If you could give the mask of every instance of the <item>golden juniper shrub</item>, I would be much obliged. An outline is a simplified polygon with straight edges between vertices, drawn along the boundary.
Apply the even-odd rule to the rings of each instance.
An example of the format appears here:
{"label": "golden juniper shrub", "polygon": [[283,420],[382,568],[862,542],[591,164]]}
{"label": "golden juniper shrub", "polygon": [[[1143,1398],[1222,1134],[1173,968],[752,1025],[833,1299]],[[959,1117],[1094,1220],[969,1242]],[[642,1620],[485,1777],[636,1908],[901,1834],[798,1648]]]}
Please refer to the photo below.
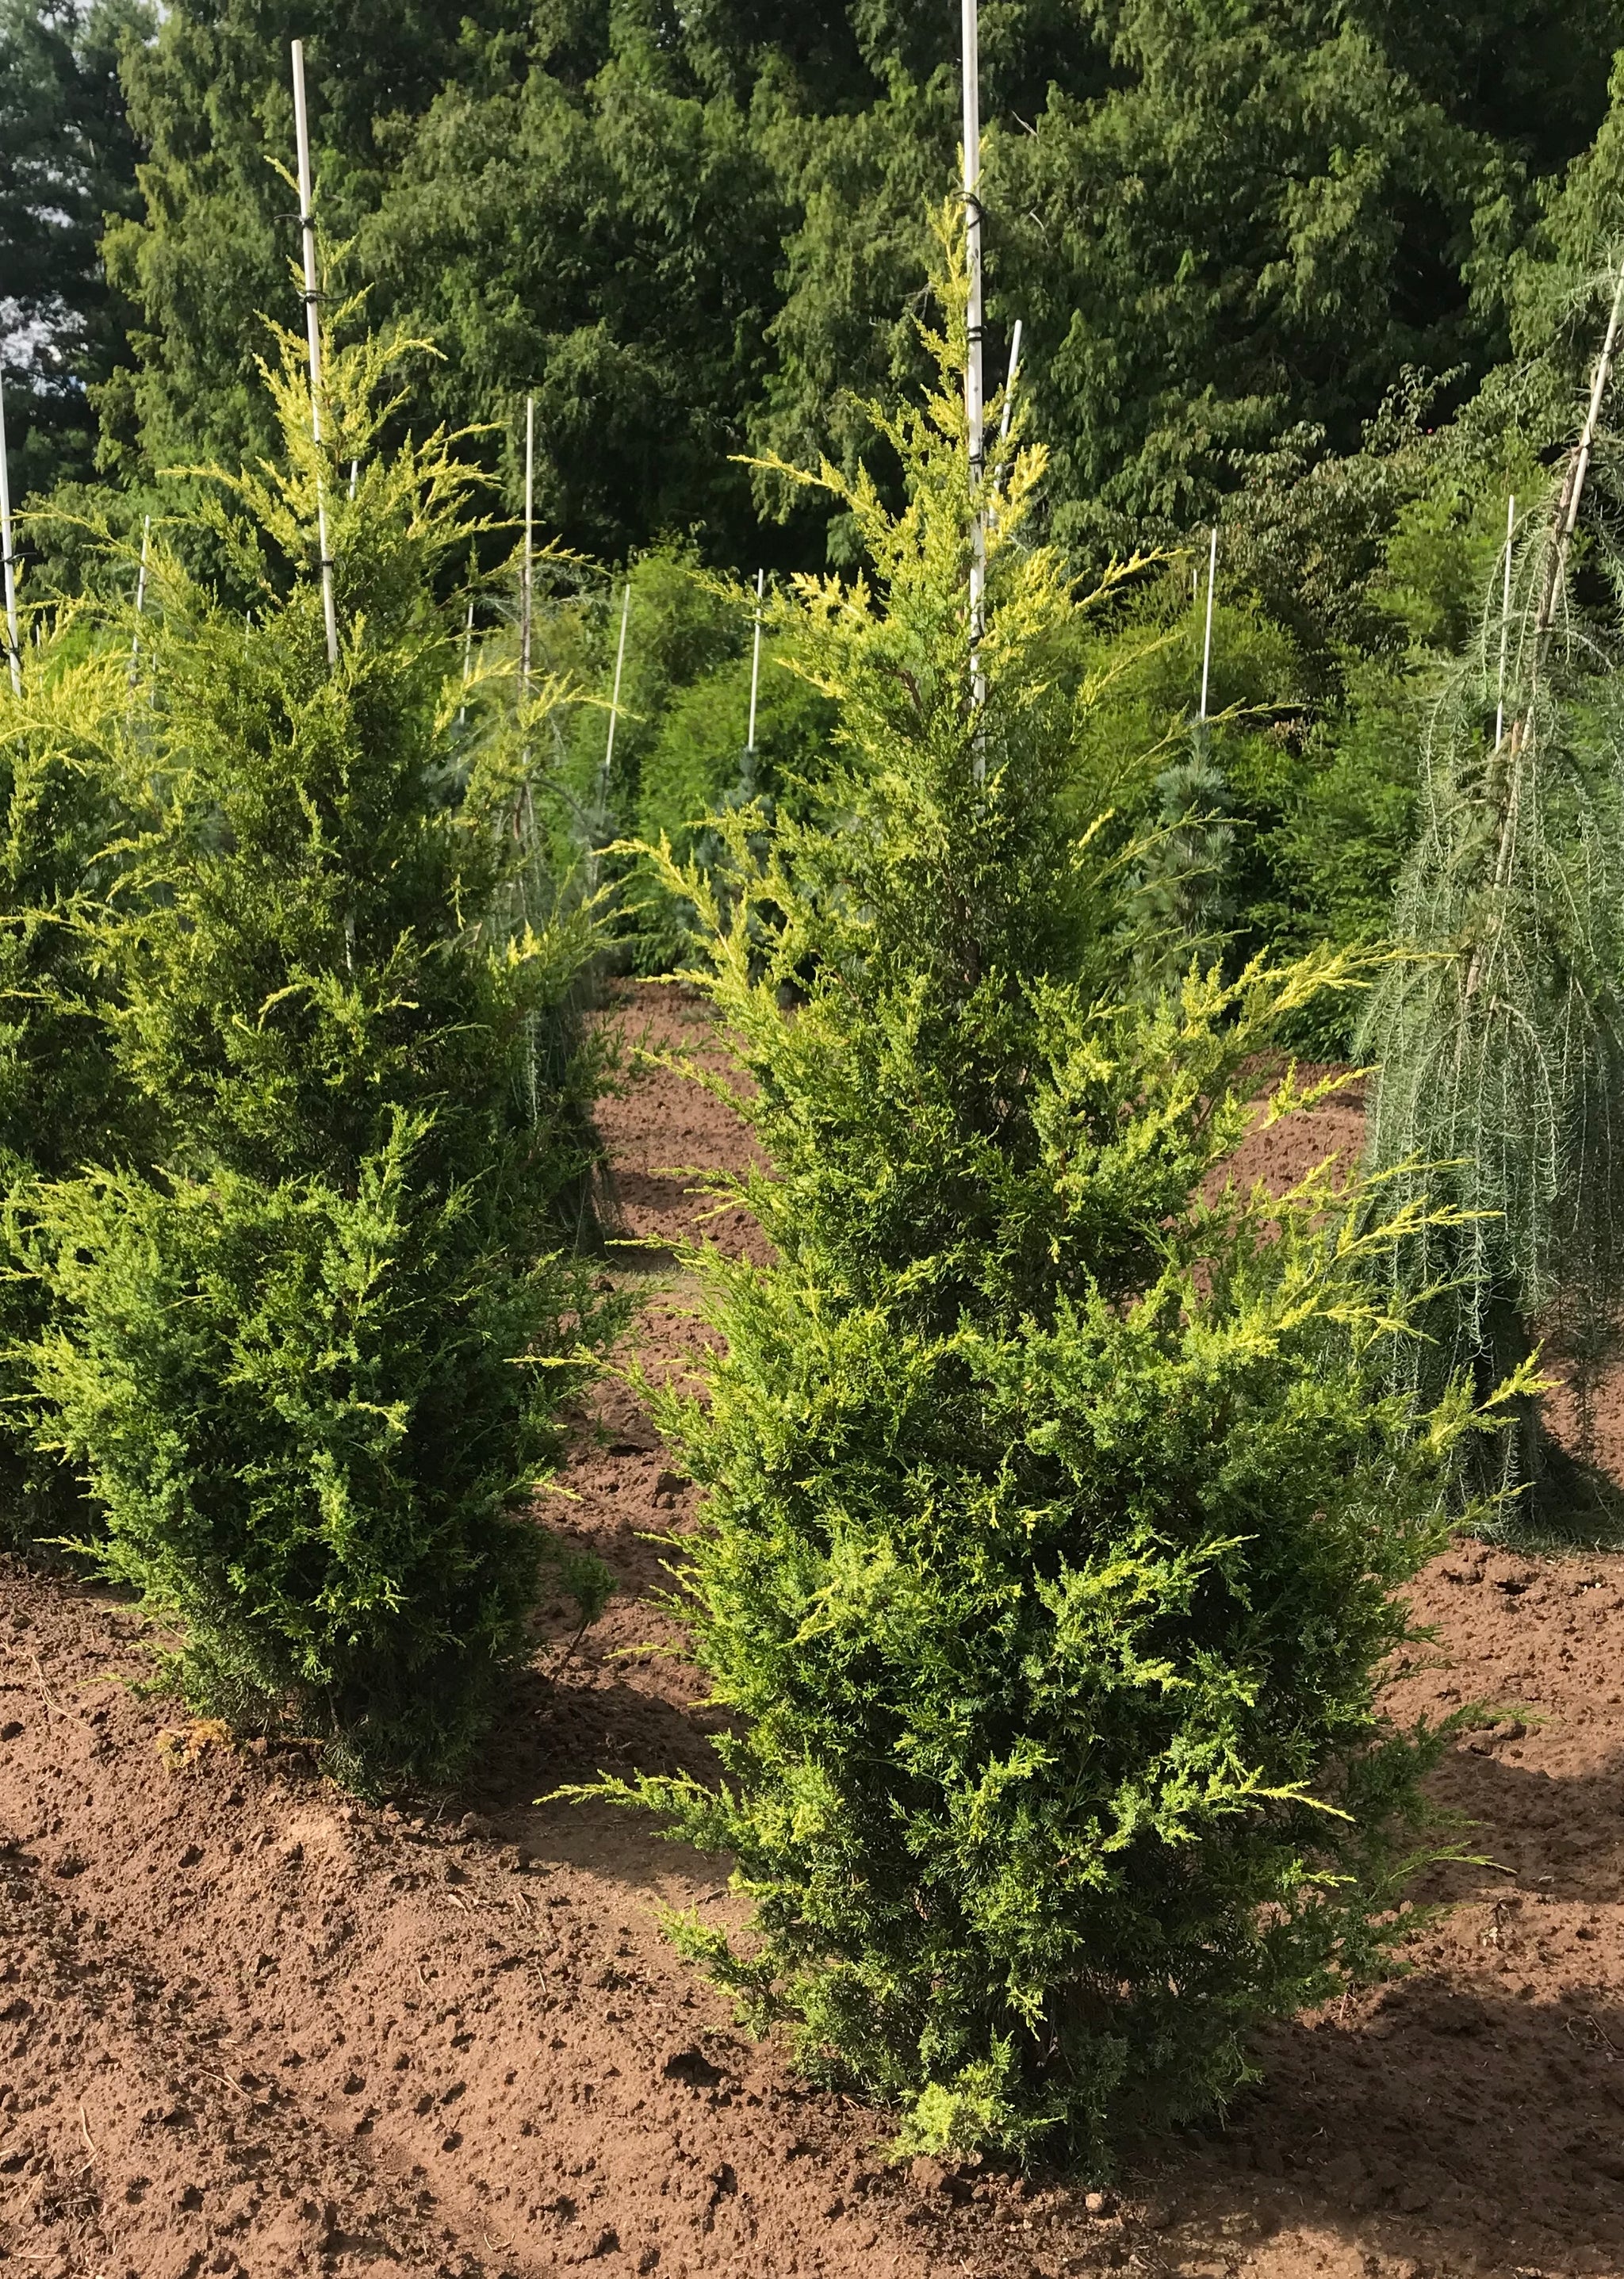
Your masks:
{"label": "golden juniper shrub", "polygon": [[[1078,605],[1057,560],[1022,528],[1043,467],[1019,429],[991,460],[985,715],[970,705],[965,604],[969,509],[955,324],[929,403],[885,424],[908,487],[900,511],[823,469],[864,537],[873,579],[802,579],[778,611],[778,645],[840,708],[840,829],[735,813],[716,822],[732,852],[724,885],[655,856],[695,905],[707,955],[689,977],[709,994],[744,1083],[733,1093],[767,1160],[718,1189],[748,1204],[772,1245],[766,1266],[695,1253],[720,1342],[704,1398],[663,1395],[660,1419],[705,1492],[701,1526],[673,1545],[675,1608],[730,1723],[717,1744],[724,1780],[605,1779],[597,1791],[655,1810],[674,1836],[730,1853],[753,1914],[747,1938],[679,1920],[675,1935],[757,2022],[786,2021],[806,2068],[900,2105],[902,2148],[1061,2149],[1099,2170],[1130,2130],[1208,2110],[1249,2076],[1253,2025],[1323,1995],[1390,1938],[1429,1743],[1390,1730],[1375,1704],[1383,1661],[1409,1632],[1398,1588],[1440,1539],[1440,1479],[1461,1433],[1495,1424],[1453,1387],[1428,1416],[1390,1392],[1384,1351],[1399,1334],[1369,1265],[1421,1215],[1320,1167],[1284,1197],[1222,1185],[1279,1023],[1353,973],[1345,959],[1251,967],[1231,986],[1198,970],[1154,1002],[1110,985],[1121,872],[1062,819],[1072,707],[1044,665]],[[1277,1070],[1266,1116],[1296,1115],[1325,1094]]]}
{"label": "golden juniper shrub", "polygon": [[[329,349],[325,451],[313,445],[297,341],[287,338],[272,382],[287,458],[230,481],[212,518],[213,557],[253,610],[221,600],[157,534],[141,648],[111,764],[124,826],[118,877],[91,929],[115,1065],[153,1127],[146,1164],[49,1182],[31,1200],[29,1243],[51,1310],[31,1355],[34,1439],[78,1464],[105,1513],[100,1563],[183,1625],[178,1676],[199,1708],[323,1737],[329,1767],[358,1780],[441,1777],[463,1760],[526,1638],[548,1540],[511,1507],[554,1450],[556,1404],[622,1315],[584,1256],[596,1154],[589,1111],[601,1066],[570,996],[600,930],[591,904],[540,894],[524,815],[526,755],[555,684],[516,723],[494,688],[462,689],[456,624],[433,591],[447,550],[466,541],[468,474],[445,434],[385,449],[380,380],[402,343]],[[318,492],[326,503],[341,636],[329,667],[315,540]],[[578,1565],[563,1579],[600,1602],[605,1577]],[[353,501],[339,467],[362,461]]]}
{"label": "golden juniper shrub", "polygon": [[103,1023],[108,988],[94,950],[94,917],[117,874],[119,821],[110,762],[128,698],[126,657],[88,638],[80,611],[64,609],[24,647],[23,689],[15,695],[0,671],[0,1543],[35,1546],[86,1519],[70,1471],[32,1446],[16,1404],[23,1382],[17,1355],[45,1320],[44,1293],[24,1267],[19,1232],[37,1182],[74,1170],[82,1162],[119,1160],[139,1145],[143,1121],[117,1070]]}

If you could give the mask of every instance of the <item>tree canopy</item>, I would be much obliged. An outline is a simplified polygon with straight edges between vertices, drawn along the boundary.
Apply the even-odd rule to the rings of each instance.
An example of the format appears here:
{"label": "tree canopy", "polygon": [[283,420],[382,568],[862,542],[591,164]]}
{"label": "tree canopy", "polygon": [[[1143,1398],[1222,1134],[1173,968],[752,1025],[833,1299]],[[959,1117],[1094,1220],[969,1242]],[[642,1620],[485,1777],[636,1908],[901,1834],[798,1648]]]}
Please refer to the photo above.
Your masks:
{"label": "tree canopy", "polygon": [[[337,286],[367,288],[371,316],[434,338],[443,359],[418,384],[414,412],[493,424],[486,464],[513,477],[525,392],[537,393],[541,511],[569,541],[611,556],[686,532],[715,562],[805,561],[843,543],[740,457],[826,452],[848,468],[875,441],[858,403],[919,379],[908,311],[924,287],[928,210],[953,179],[959,128],[954,12],[880,0],[770,11],[758,0],[474,0],[455,14],[413,1],[180,0],[159,18],[140,0],[41,8],[7,0],[0,15],[0,96],[11,122],[0,195],[13,364],[27,363],[30,483],[86,471],[96,407],[103,467],[131,480],[199,455],[260,452],[271,441],[252,372],[267,312],[287,311],[294,234],[288,38],[306,38],[321,213]],[[984,0],[990,325],[994,367],[1021,318],[1037,427],[1053,451],[1055,530],[1086,552],[1128,521],[1186,528],[1261,469],[1358,451],[1367,423],[1406,387],[1445,410],[1466,400],[1506,356],[1562,329],[1579,238],[1614,227],[1609,69],[1624,36],[1621,0],[1467,0],[1426,13],[1369,0]]]}
{"label": "tree canopy", "polygon": [[44,487],[67,474],[89,472],[96,434],[89,388],[106,380],[126,353],[125,336],[130,312],[105,276],[98,246],[107,216],[134,213],[137,207],[136,147],[119,76],[120,55],[153,36],[157,16],[146,0],[0,1],[0,352],[12,377],[10,437],[16,488]]}

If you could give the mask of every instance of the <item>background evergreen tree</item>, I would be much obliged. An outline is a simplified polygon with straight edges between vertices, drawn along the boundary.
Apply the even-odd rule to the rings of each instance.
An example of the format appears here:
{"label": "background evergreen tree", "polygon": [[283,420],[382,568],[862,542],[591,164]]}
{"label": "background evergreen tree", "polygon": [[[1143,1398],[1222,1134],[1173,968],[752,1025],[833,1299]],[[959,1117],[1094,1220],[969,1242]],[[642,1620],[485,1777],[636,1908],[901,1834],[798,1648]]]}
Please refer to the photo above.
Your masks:
{"label": "background evergreen tree", "polygon": [[0,10],[0,352],[7,369],[7,416],[13,497],[91,473],[96,435],[94,394],[126,359],[129,310],[105,276],[99,243],[109,219],[137,210],[136,149],[119,74],[123,52],[150,36],[157,19],[145,0],[5,0]]}
{"label": "background evergreen tree", "polygon": [[[925,209],[957,146],[956,19],[912,7],[826,4],[770,15],[738,0],[665,19],[652,5],[527,7],[482,0],[459,23],[396,0],[291,14],[240,0],[180,0],[126,63],[131,119],[144,145],[141,206],[108,236],[109,270],[134,309],[131,371],[103,395],[103,449],[127,473],[215,451],[233,461],[270,440],[248,375],[257,310],[274,304],[291,228],[287,199],[265,157],[288,149],[287,36],[308,38],[324,207],[380,312],[441,341],[448,361],[418,377],[416,414],[503,424],[512,474],[518,402],[538,390],[544,507],[573,543],[614,554],[697,527],[707,558],[739,571],[807,561],[846,542],[840,508],[729,464],[741,446],[801,457],[827,448],[847,472],[876,440],[855,402],[919,380],[917,344],[898,314],[926,274]],[[1488,0],[1448,10],[1448,39],[1425,39],[1385,0],[1249,4],[1214,14],[1190,0],[1097,0],[1086,7],[985,0],[983,30],[993,347],[1023,318],[1035,418],[1053,454],[1051,508],[1069,544],[1107,551],[1115,514],[1188,529],[1255,472],[1358,452],[1362,426],[1416,364],[1463,396],[1505,352],[1519,248],[1607,111],[1607,66],[1624,34],[1617,0]]]}
{"label": "background evergreen tree", "polygon": [[[1510,591],[1497,579],[1475,648],[1460,663],[1435,708],[1422,757],[1421,830],[1400,883],[1392,930],[1408,956],[1391,966],[1374,998],[1360,1041],[1378,1063],[1368,1138],[1373,1164],[1416,1193],[1425,1185],[1448,1195],[1462,1220],[1426,1229],[1394,1254],[1398,1281],[1423,1302],[1429,1340],[1411,1349],[1411,1376],[1434,1385],[1463,1366],[1485,1387],[1525,1358],[1545,1327],[1577,1367],[1582,1411],[1620,1321],[1624,1156],[1616,1119],[1624,1073],[1624,938],[1619,927],[1624,794],[1612,625],[1600,643],[1587,626],[1577,532],[1603,437],[1601,423],[1624,315],[1624,269],[1616,268],[1612,311],[1582,428],[1555,481],[1527,516]],[[1517,1435],[1502,1447],[1507,1484],[1535,1492],[1548,1465],[1536,1400],[1528,1396]]]}

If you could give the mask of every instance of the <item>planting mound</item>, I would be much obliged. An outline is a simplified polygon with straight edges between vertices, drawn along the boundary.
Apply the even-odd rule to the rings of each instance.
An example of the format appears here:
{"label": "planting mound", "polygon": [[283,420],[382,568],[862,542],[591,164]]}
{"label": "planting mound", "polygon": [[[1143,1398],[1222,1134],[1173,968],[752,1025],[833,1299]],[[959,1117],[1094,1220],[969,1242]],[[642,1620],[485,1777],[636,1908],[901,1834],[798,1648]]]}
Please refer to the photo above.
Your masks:
{"label": "planting mound", "polygon": [[[1624,1558],[1531,1561],[1461,1543],[1422,1577],[1419,1604],[1439,1634],[1396,1678],[1395,1704],[1406,1715],[1485,1704],[1437,1777],[1442,1799],[1471,1817],[1484,1863],[1433,1879],[1444,1912],[1411,1942],[1407,1978],[1262,2037],[1264,2080],[1209,2135],[1147,2150],[1117,2197],[970,2167],[887,2167],[882,2115],[798,2087],[772,2046],[749,2045],[661,1938],[663,1903],[732,1913],[725,1865],[662,1843],[640,1820],[532,1799],[594,1770],[712,1767],[702,1691],[649,1600],[662,1576],[647,1532],[685,1524],[692,1500],[631,1391],[611,1379],[583,1416],[547,1521],[601,1552],[623,1585],[604,1622],[572,1652],[562,1604],[541,1624],[532,1669],[463,1792],[372,1809],[343,1799],[305,1752],[255,1753],[119,1682],[149,1670],[151,1629],[114,1594],[11,1569],[0,1575],[0,2266],[57,2279],[191,2279],[191,2275],[604,2273],[776,2279],[967,2273],[1000,2279],[1098,2271],[1363,2278],[1624,2272]],[[724,1108],[644,1059],[605,1112],[629,1248],[609,1255],[650,1291],[640,1344],[651,1367],[682,1370],[701,1335],[668,1245],[702,1220],[689,1171],[739,1161],[746,1140]],[[1359,1139],[1356,1105],[1254,1141],[1251,1167],[1276,1180]],[[676,991],[632,994],[617,1016],[629,1039],[708,1047],[701,1013]],[[733,1212],[702,1222],[707,1238],[739,1248],[752,1230]],[[1624,1402],[1603,1417],[1603,1446],[1619,1446]]]}

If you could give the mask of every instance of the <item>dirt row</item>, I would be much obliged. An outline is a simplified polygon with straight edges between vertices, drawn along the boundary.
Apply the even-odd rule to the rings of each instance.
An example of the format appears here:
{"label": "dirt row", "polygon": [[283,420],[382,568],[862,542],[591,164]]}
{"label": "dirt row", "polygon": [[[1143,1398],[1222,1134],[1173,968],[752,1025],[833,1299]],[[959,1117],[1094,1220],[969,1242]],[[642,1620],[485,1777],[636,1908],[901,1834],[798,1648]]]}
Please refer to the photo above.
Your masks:
{"label": "dirt row", "polygon": [[[544,1515],[601,1551],[623,1585],[600,1631],[566,1661],[562,1608],[541,1628],[534,1666],[460,1793],[372,1808],[345,1800],[303,1753],[241,1751],[130,1681],[149,1670],[153,1632],[118,1596],[11,1568],[0,1573],[0,2267],[67,2279],[409,2272],[486,2279],[561,2271],[851,2279],[961,2272],[1001,2279],[1099,2272],[1392,2279],[1624,2272],[1624,1559],[1529,1562],[1461,1543],[1423,1577],[1417,1600],[1438,1634],[1395,1681],[1404,1715],[1490,1702],[1438,1775],[1440,1799],[1470,1817],[1482,1862],[1436,1878],[1440,1913],[1412,1945],[1406,1978],[1260,2037],[1260,2081],[1212,2129],[1147,2152],[1115,2191],[886,2157],[884,2115],[798,2085],[774,2045],[748,2043],[661,1935],[664,1906],[733,1915],[724,1864],[664,1843],[635,1816],[536,1798],[601,1769],[713,1767],[701,1689],[649,1599],[663,1577],[654,1532],[690,1522],[692,1500],[629,1388],[610,1378],[578,1421],[571,1460]],[[701,1336],[667,1247],[704,1209],[685,1169],[740,1161],[744,1140],[726,1109],[645,1063],[606,1115],[632,1248],[620,1255],[650,1294],[640,1338],[655,1366],[683,1367]],[[691,1003],[644,990],[624,1008],[624,1027],[656,1046],[708,1040]],[[1321,1122],[1314,1145],[1345,1145],[1357,1122],[1345,1109]],[[707,1232],[737,1247],[750,1232],[730,1214]]]}

